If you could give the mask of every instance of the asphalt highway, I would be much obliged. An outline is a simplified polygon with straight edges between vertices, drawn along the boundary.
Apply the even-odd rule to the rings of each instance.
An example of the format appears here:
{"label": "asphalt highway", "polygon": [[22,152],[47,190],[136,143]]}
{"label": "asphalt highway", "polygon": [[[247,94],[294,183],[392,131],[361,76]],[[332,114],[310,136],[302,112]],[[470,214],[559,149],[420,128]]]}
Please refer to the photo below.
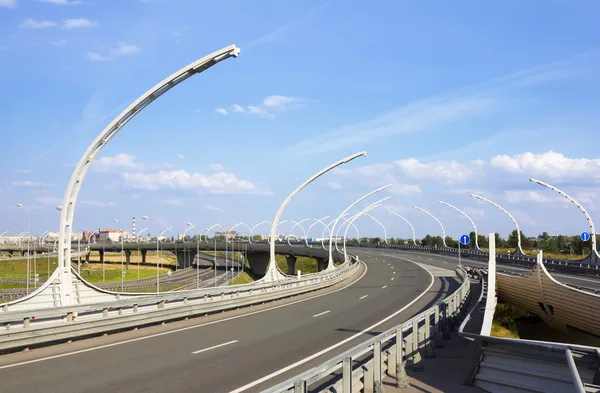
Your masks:
{"label": "asphalt highway", "polygon": [[121,392],[257,392],[310,368],[415,315],[457,288],[458,284],[452,276],[454,271],[435,268],[435,276],[424,267],[408,260],[414,259],[412,255],[381,256],[386,252],[379,250],[355,250],[367,266],[353,282],[329,292],[318,292],[296,299],[211,316],[45,348],[0,356],[1,392],[23,392],[38,391],[67,393],[116,391]]}
{"label": "asphalt highway", "polygon": [[[381,250],[381,255],[400,255],[404,257],[413,259],[417,262],[449,269],[455,269],[458,265],[458,257],[438,255],[436,254],[427,254],[416,252],[410,252],[390,250]],[[569,275],[561,273],[557,273],[549,272],[553,278],[562,283],[594,289],[600,289],[600,277],[582,276]],[[506,272],[518,274],[527,274],[531,269],[500,264],[497,264],[497,272]],[[488,263],[480,260],[476,260],[465,258],[461,258],[461,264],[476,267],[487,268]],[[352,248],[352,253],[356,250]]]}

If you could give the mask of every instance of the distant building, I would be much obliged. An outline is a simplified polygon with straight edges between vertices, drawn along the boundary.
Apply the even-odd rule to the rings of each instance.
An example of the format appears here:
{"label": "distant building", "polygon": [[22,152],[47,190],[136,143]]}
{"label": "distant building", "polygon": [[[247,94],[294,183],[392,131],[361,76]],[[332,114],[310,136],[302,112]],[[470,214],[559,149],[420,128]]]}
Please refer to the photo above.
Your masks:
{"label": "distant building", "polygon": [[106,229],[99,229],[98,234],[98,240],[101,242],[119,242],[122,240],[129,239],[131,235],[127,232],[123,230],[119,230],[110,228]]}
{"label": "distant building", "polygon": [[226,237],[227,239],[231,239],[235,238],[239,236],[237,232],[235,231],[231,231],[233,232],[217,232],[215,233],[215,237]]}

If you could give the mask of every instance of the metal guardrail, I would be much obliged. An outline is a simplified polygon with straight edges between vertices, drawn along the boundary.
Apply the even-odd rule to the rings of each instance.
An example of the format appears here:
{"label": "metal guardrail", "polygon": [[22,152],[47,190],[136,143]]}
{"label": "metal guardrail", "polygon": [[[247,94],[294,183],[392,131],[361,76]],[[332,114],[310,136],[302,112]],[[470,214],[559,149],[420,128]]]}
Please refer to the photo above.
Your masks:
{"label": "metal guardrail", "polygon": [[470,292],[470,278],[463,269],[457,269],[456,273],[464,281],[458,289],[439,303],[424,311],[410,320],[366,341],[318,366],[262,392],[265,393],[279,393],[284,392],[305,393],[311,391],[322,391],[328,389],[335,392],[370,391],[381,392],[384,371],[395,379],[398,387],[409,387],[406,371],[407,362],[411,361],[414,368],[418,370],[423,369],[422,357],[433,353],[436,341],[448,335],[467,305]]}
{"label": "metal guardrail", "polygon": [[357,258],[353,256],[353,263],[344,266],[334,272],[306,276],[300,280],[293,278],[284,281],[272,283],[253,283],[244,285],[169,292],[158,295],[148,295],[122,299],[117,294],[117,300],[108,302],[11,312],[8,304],[0,309],[0,325],[4,326],[4,331],[0,333],[0,351],[13,350],[58,341],[84,337],[172,320],[248,306],[326,288],[343,280],[353,273],[360,264]]}

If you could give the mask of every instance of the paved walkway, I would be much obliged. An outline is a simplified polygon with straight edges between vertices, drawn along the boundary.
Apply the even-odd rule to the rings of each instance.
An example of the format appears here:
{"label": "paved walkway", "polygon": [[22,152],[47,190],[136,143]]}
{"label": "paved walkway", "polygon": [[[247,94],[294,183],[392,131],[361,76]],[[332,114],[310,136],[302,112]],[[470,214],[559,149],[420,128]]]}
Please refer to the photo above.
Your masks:
{"label": "paved walkway", "polygon": [[[410,380],[411,388],[395,388],[396,380],[386,376],[384,382],[384,393],[473,393],[486,391],[473,386],[464,385],[472,371],[477,357],[479,353],[474,343],[460,336],[456,333],[451,333],[451,339],[439,342],[444,348],[435,348],[436,358],[423,358],[424,370],[420,372],[413,371],[410,363],[405,367]],[[476,304],[482,287],[478,281],[473,280],[471,285],[472,291],[471,301],[467,307],[468,311]],[[473,314],[474,320],[468,323],[464,331],[472,331],[480,329],[481,322],[478,317],[478,310]]]}

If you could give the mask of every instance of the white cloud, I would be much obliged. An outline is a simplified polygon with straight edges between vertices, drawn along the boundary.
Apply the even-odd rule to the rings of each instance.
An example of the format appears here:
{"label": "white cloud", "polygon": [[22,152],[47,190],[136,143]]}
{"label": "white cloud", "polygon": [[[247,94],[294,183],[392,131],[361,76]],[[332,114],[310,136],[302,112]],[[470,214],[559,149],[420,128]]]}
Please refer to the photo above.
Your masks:
{"label": "white cloud", "polygon": [[22,28],[37,29],[42,29],[55,27],[59,24],[57,22],[49,20],[37,20],[29,18],[25,20],[18,26]]}
{"label": "white cloud", "polygon": [[403,212],[409,210],[404,206],[386,203],[383,203],[381,207],[387,210],[390,210],[397,213]]}
{"label": "white cloud", "polygon": [[57,40],[52,42],[52,45],[57,46],[63,46],[67,44],[69,42],[63,39],[60,40]]}
{"label": "white cloud", "polygon": [[205,208],[203,209],[210,211],[219,212],[223,212],[225,211],[221,208],[211,205],[207,205],[203,207]]}
{"label": "white cloud", "polygon": [[16,187],[29,188],[50,188],[54,187],[54,184],[50,184],[41,182],[23,181],[14,181],[13,180],[12,185]]}
{"label": "white cloud", "polygon": [[217,113],[225,116],[229,114],[228,113],[226,109],[222,108],[218,108],[216,109],[215,110],[216,114]]}
{"label": "white cloud", "polygon": [[217,172],[221,172],[225,170],[224,166],[220,164],[216,163],[218,164],[210,164],[210,169]]}
{"label": "white cloud", "polygon": [[185,160],[185,156],[183,154],[179,153],[177,153],[177,156],[178,158],[183,160],[184,158]]}
{"label": "white cloud", "polygon": [[570,178],[590,178],[600,179],[600,159],[578,158],[569,158],[560,153],[549,151],[548,152],[539,154],[528,152],[514,156],[502,155],[498,155],[491,158],[490,163],[492,167],[498,168],[511,173],[526,173],[532,175],[553,179]]}
{"label": "white cloud", "polygon": [[283,109],[288,105],[293,103],[298,102],[298,99],[291,97],[283,96],[279,95],[275,95],[273,96],[269,96],[264,99],[263,104],[264,106],[268,107],[272,107],[276,108]]}
{"label": "white cloud", "polygon": [[82,206],[83,205],[87,205],[95,207],[110,207],[115,206],[115,203],[113,202],[105,202],[94,200],[85,200],[81,201]]}
{"label": "white cloud", "polygon": [[108,56],[106,56],[93,52],[88,52],[88,54],[87,56],[89,60],[95,61],[104,62],[112,60],[112,57]]}
{"label": "white cloud", "polygon": [[97,26],[97,23],[89,20],[85,18],[78,18],[74,19],[69,19],[62,21],[62,29],[66,29],[85,28]]}
{"label": "white cloud", "polygon": [[172,206],[182,206],[185,204],[179,199],[169,199],[171,200],[167,200],[165,203]]}
{"label": "white cloud", "polygon": [[423,192],[422,191],[419,185],[401,184],[394,184],[393,186],[389,188],[389,192],[394,195],[405,196],[407,196],[416,194],[420,194]]}
{"label": "white cloud", "polygon": [[48,197],[42,197],[36,198],[36,202],[44,206],[57,206],[61,204],[62,204],[63,200],[62,198],[56,197],[52,197],[46,196]]}
{"label": "white cloud", "polygon": [[17,0],[0,0],[0,7],[11,8],[16,8],[17,6]]}
{"label": "white cloud", "polygon": [[183,37],[183,33],[179,32],[174,32],[171,34],[175,37]]}
{"label": "white cloud", "polygon": [[135,161],[135,157],[130,155],[126,153],[120,153],[114,156],[108,156],[102,157],[96,160],[92,165],[92,169],[96,172],[108,172],[119,171],[125,169],[139,169],[143,168],[143,164],[139,163]]}
{"label": "white cloud", "polygon": [[327,187],[331,189],[342,189],[342,185],[338,182],[332,181],[327,184]]}
{"label": "white cloud", "polygon": [[549,203],[554,201],[554,200],[536,191],[528,190],[510,190],[505,192],[506,197],[509,203],[515,203],[532,202],[539,203]]}
{"label": "white cloud", "polygon": [[112,53],[119,55],[127,55],[134,54],[139,52],[139,48],[135,45],[129,44],[123,42],[119,42],[118,45],[118,49],[117,49]]}
{"label": "white cloud", "polygon": [[37,0],[38,2],[55,4],[58,5],[72,5],[81,4],[82,2],[83,1],[75,0],[71,0],[73,1],[67,0]]}
{"label": "white cloud", "polygon": [[238,113],[244,113],[252,115],[257,115],[262,117],[266,117],[273,118],[274,116],[273,114],[262,108],[258,106],[256,106],[250,105],[245,108],[237,104],[233,104],[231,107],[231,111]]}
{"label": "white cloud", "polygon": [[475,176],[474,175],[480,171],[483,165],[483,161],[475,161],[465,164],[458,163],[457,161],[437,161],[429,163],[423,163],[414,157],[407,159],[396,161],[395,164],[404,174],[413,178],[440,181],[447,184],[463,183]]}
{"label": "white cloud", "polygon": [[17,168],[16,173],[21,174],[31,174],[32,172],[31,170],[25,169],[18,169]]}
{"label": "white cloud", "polygon": [[462,209],[472,220],[479,220],[484,218],[485,216],[485,212],[483,209],[479,209],[471,207],[466,207]]}
{"label": "white cloud", "polygon": [[161,171],[154,173],[127,172],[121,174],[124,181],[124,186],[139,189],[155,190],[163,188],[175,189],[200,190],[205,190],[211,193],[228,194],[254,194],[271,195],[270,191],[263,189],[256,185],[248,181],[239,179],[233,174],[222,172],[213,174],[208,176],[200,173],[189,173],[183,170],[176,170],[174,171]]}

